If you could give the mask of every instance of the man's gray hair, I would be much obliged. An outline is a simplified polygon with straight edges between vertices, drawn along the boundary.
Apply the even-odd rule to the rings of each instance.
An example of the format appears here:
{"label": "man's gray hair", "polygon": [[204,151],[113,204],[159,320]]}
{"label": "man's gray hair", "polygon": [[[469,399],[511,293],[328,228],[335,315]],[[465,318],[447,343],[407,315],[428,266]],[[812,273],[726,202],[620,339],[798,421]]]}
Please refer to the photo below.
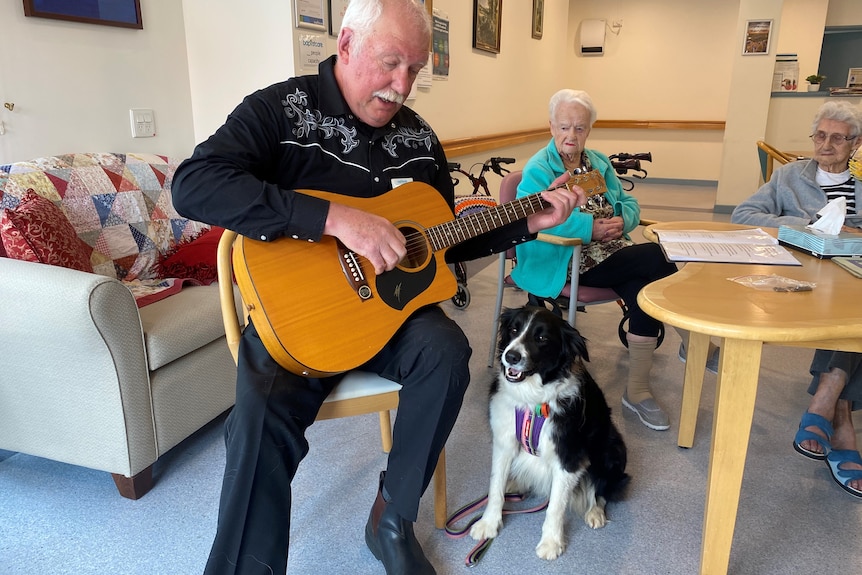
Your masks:
{"label": "man's gray hair", "polygon": [[577,103],[583,106],[589,111],[590,117],[590,128],[595,122],[597,117],[597,113],[591,98],[587,92],[581,90],[563,89],[554,94],[551,98],[549,104],[549,119],[555,122],[557,110],[561,104]]}
{"label": "man's gray hair", "polygon": [[404,6],[407,17],[410,21],[408,26],[412,25],[417,29],[423,29],[430,39],[431,29],[430,18],[425,7],[412,0],[350,0],[343,18],[341,28],[350,28],[354,33],[351,43],[354,52],[359,53],[368,37],[381,17],[385,8],[391,9],[400,5]]}
{"label": "man's gray hair", "polygon": [[845,123],[850,126],[850,136],[855,137],[862,135],[862,109],[854,105],[847,101],[828,101],[820,107],[815,116],[812,126],[812,133],[817,132],[817,127],[820,121],[825,119]]}

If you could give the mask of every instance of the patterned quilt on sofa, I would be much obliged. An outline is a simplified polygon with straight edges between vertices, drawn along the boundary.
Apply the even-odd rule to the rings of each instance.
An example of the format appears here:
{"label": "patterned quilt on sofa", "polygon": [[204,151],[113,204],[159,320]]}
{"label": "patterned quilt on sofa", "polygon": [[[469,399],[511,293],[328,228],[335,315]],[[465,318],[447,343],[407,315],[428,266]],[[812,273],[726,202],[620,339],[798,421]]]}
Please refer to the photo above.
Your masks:
{"label": "patterned quilt on sofa", "polygon": [[41,158],[0,166],[0,208],[15,208],[29,188],[50,200],[63,211],[79,237],[92,248],[91,260],[94,272],[119,279],[137,291],[136,296],[145,296],[151,292],[181,287],[182,283],[158,277],[158,259],[181,242],[190,240],[209,227],[204,224],[180,217],[173,207],[170,189],[172,177],[179,161],[155,154],[79,153]]}

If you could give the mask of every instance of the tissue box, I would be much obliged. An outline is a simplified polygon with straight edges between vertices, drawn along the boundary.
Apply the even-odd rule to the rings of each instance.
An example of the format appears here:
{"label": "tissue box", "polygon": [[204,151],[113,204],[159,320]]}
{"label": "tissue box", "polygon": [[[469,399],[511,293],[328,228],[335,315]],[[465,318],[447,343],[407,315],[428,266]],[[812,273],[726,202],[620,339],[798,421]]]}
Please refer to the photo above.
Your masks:
{"label": "tissue box", "polygon": [[780,244],[805,252],[820,258],[830,258],[834,256],[847,256],[862,255],[862,232],[842,232],[837,235],[828,235],[802,226],[780,225],[778,232],[778,239]]}

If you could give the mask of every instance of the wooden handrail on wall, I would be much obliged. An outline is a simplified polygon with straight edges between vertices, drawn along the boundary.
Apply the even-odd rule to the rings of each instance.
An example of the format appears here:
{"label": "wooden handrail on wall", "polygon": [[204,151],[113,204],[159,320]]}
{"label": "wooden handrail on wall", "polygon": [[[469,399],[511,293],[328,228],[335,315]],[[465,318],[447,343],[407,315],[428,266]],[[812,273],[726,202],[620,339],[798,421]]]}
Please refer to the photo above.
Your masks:
{"label": "wooden handrail on wall", "polygon": [[683,130],[724,130],[725,126],[725,121],[685,121],[663,120],[597,120],[593,127],[598,128],[642,129]]}
{"label": "wooden handrail on wall", "polygon": [[[482,136],[454,139],[441,142],[448,158],[457,157],[520,144],[538,140],[543,140],[549,138],[549,129],[546,127],[537,129],[525,130]],[[725,121],[685,121],[663,120],[597,120],[593,127],[597,128],[624,129],[698,130],[725,130]]]}
{"label": "wooden handrail on wall", "polygon": [[493,149],[502,148],[538,140],[546,139],[550,136],[549,129],[545,127],[540,129],[526,130],[483,136],[455,139],[441,142],[448,158],[467,155]]}

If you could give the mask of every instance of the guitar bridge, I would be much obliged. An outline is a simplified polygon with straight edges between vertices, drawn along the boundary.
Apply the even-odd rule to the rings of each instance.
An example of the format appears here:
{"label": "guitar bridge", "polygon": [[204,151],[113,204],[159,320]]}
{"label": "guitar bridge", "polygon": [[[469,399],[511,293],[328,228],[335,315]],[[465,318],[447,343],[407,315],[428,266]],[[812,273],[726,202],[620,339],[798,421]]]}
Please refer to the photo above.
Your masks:
{"label": "guitar bridge", "polygon": [[337,241],[337,248],[340,266],[345,277],[359,298],[364,301],[371,299],[373,295],[371,288],[355,253],[345,247],[342,242]]}

